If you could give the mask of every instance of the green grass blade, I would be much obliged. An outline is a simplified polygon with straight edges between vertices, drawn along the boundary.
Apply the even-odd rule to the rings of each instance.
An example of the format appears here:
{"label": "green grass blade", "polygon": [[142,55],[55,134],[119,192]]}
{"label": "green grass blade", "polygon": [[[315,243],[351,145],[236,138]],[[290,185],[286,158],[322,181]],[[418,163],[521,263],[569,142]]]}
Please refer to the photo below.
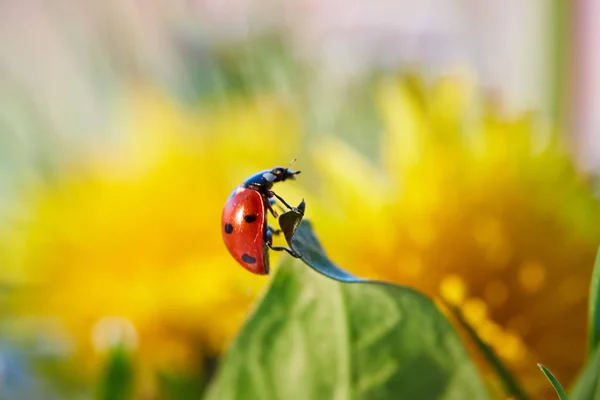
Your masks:
{"label": "green grass blade", "polygon": [[596,393],[599,391],[598,384],[598,380],[600,376],[600,351],[596,351],[595,355],[589,359],[585,366],[580,373],[579,376],[573,385],[570,391],[570,396],[571,400],[584,400],[600,398]]}
{"label": "green grass blade", "polygon": [[526,400],[528,397],[516,379],[512,375],[508,368],[503,363],[493,349],[481,339],[475,330],[464,317],[458,308],[447,303],[445,303],[461,326],[467,333],[482,353],[488,362],[493,368],[500,380],[504,389],[508,395],[517,400]]}
{"label": "green grass blade", "polygon": [[600,340],[600,247],[599,249],[596,258],[593,270],[590,289],[589,304],[589,321],[588,344],[588,353],[589,357],[592,357],[596,350],[598,343]]}
{"label": "green grass blade", "polygon": [[127,350],[121,347],[115,347],[111,352],[99,380],[99,390],[97,400],[128,400],[133,399],[134,379],[134,370],[130,354]]}
{"label": "green grass blade", "polygon": [[566,393],[563,387],[557,379],[551,372],[551,371],[541,364],[538,364],[538,368],[539,367],[550,382],[554,388],[560,400],[568,400],[567,394]]}

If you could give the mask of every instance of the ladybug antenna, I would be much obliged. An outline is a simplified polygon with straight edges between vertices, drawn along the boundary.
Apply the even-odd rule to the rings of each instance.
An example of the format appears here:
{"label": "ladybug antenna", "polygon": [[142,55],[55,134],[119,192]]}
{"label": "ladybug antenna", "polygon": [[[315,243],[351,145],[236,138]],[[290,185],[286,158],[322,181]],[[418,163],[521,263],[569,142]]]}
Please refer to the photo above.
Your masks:
{"label": "ladybug antenna", "polygon": [[288,165],[288,171],[291,171],[291,176],[296,175],[301,173],[301,171],[292,171],[291,168],[292,164],[298,159],[295,158],[293,159],[292,159]]}

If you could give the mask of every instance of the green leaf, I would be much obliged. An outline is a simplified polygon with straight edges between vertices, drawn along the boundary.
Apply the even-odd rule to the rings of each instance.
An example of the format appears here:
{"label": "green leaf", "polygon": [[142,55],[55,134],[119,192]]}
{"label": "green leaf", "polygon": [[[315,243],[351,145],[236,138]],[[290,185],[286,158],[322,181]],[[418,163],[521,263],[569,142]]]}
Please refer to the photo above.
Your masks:
{"label": "green leaf", "polygon": [[[452,326],[429,298],[411,289],[390,284],[364,281],[344,272],[329,261],[316,239],[308,222],[303,220],[292,241],[309,266],[324,275],[317,274],[298,259],[286,257],[276,272],[268,290],[225,356],[207,395],[208,399],[378,399],[402,398],[409,399],[485,399],[489,397],[484,384]],[[323,275],[334,277],[351,284],[329,279]]]}
{"label": "green leaf", "polygon": [[506,394],[517,400],[523,400],[527,399],[527,396],[509,370],[502,362],[493,349],[483,341],[475,330],[464,317],[461,311],[456,307],[446,303],[446,305],[450,310],[458,322],[465,330],[470,337],[492,367],[499,378],[506,392]]}
{"label": "green leaf", "polygon": [[589,317],[588,348],[588,353],[591,358],[596,351],[600,337],[600,248],[599,248],[595,262],[592,275],[589,300]]}
{"label": "green leaf", "polygon": [[292,250],[294,249],[292,241],[299,226],[304,216],[306,205],[305,201],[303,199],[300,204],[294,210],[288,211],[279,216],[279,221],[280,227],[288,244]]}
{"label": "green leaf", "polygon": [[568,400],[568,397],[563,387],[553,374],[552,375],[551,371],[541,364],[538,364],[538,368],[539,367],[550,382],[554,388],[557,393],[560,400]]}
{"label": "green leaf", "polygon": [[600,398],[600,385],[597,384],[600,376],[600,351],[596,351],[594,356],[587,364],[581,373],[573,387],[570,396],[571,400],[592,400]]}
{"label": "green leaf", "polygon": [[[320,244],[313,231],[310,222],[305,220],[300,224],[301,228],[296,232],[291,243],[298,251],[306,265],[323,275],[341,282],[354,283],[361,282],[365,283],[370,281],[357,277],[340,268],[331,262],[326,255],[324,250]],[[380,284],[387,285],[395,286],[381,281]]]}
{"label": "green leaf", "polygon": [[589,310],[588,354],[588,361],[586,366],[580,374],[571,391],[571,400],[584,400],[600,398],[600,386],[598,382],[600,375],[600,351],[598,351],[598,345],[600,338],[600,248],[599,248],[594,265],[590,287]]}
{"label": "green leaf", "polygon": [[134,380],[134,371],[129,352],[121,346],[113,348],[110,354],[99,382],[99,388],[98,399],[103,400],[125,400],[133,398]]}

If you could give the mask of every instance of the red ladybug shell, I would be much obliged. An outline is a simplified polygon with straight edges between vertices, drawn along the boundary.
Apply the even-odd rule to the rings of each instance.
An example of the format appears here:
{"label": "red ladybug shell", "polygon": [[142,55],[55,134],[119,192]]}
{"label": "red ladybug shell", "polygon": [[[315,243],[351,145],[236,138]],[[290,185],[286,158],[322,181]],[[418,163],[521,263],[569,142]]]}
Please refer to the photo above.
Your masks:
{"label": "red ladybug shell", "polygon": [[246,269],[256,274],[265,275],[269,273],[267,247],[264,241],[264,233],[266,225],[265,216],[266,208],[262,196],[255,190],[238,187],[227,200],[222,215],[222,232],[225,245],[233,257]]}

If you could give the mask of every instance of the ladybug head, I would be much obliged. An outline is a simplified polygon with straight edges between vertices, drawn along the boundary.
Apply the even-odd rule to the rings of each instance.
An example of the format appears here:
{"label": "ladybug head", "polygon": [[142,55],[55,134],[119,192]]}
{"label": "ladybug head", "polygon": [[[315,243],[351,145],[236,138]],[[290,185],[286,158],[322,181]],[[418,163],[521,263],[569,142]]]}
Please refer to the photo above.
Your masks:
{"label": "ladybug head", "polygon": [[270,172],[276,177],[274,181],[274,182],[278,182],[287,180],[288,179],[294,180],[296,175],[302,172],[300,171],[294,171],[288,168],[282,167],[274,167]]}

